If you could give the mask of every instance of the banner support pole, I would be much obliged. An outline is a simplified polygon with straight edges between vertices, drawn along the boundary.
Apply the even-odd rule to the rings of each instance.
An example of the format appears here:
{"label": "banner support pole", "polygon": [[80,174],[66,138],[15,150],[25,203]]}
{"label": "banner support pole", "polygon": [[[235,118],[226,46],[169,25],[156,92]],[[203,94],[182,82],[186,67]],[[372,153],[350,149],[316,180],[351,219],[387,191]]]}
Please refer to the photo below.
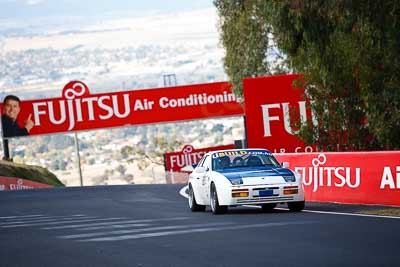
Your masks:
{"label": "banner support pole", "polygon": [[79,150],[79,143],[77,134],[75,131],[74,136],[75,144],[76,154],[76,155],[78,166],[80,181],[80,186],[83,186],[83,179],[81,165]]}
{"label": "banner support pole", "polygon": [[11,161],[10,154],[8,139],[3,138],[3,151],[4,153],[3,160],[10,161]]}
{"label": "banner support pole", "polygon": [[243,118],[244,132],[244,145],[243,143],[244,148],[248,148],[248,139],[247,128],[246,115],[242,115],[244,116],[241,118]]}

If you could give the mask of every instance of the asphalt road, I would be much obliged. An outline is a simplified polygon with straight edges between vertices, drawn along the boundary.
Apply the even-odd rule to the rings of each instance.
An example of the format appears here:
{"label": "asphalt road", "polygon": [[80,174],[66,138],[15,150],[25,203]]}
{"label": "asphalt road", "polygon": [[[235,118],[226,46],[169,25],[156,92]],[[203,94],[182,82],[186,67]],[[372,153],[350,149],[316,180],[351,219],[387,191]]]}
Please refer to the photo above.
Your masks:
{"label": "asphalt road", "polygon": [[[269,213],[262,213],[261,209],[249,207],[231,209],[228,214],[215,216],[211,212],[191,213],[187,206],[187,200],[178,193],[182,185],[134,185],[130,186],[115,186],[47,189],[12,192],[0,192],[0,266],[151,266],[183,266],[187,267],[206,266],[241,266],[400,266],[400,219],[390,218],[350,216],[341,214],[308,212],[292,213],[282,209]],[[313,211],[321,210],[331,212],[353,212],[359,209],[372,209],[377,207],[365,207],[316,203],[309,203],[305,209]]]}

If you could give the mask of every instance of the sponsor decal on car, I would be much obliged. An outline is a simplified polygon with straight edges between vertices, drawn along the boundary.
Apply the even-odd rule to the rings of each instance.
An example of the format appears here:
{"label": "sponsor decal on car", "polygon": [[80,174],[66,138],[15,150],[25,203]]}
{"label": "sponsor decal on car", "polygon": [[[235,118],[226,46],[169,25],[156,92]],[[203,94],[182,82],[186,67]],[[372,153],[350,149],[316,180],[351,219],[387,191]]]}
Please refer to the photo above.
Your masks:
{"label": "sponsor decal on car", "polygon": [[251,155],[272,155],[272,153],[265,151],[251,151],[242,150],[238,151],[227,151],[214,153],[212,157],[215,158],[229,156],[234,156]]}

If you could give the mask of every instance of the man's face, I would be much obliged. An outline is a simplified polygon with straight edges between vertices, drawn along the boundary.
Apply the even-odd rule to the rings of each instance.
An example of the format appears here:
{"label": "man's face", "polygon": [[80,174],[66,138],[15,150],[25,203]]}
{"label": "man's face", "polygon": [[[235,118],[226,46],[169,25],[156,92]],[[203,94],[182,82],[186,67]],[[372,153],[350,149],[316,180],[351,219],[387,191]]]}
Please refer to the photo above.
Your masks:
{"label": "man's face", "polygon": [[13,120],[16,120],[18,115],[20,111],[20,106],[18,101],[12,100],[7,100],[4,105],[3,110],[3,114],[7,115],[9,117]]}

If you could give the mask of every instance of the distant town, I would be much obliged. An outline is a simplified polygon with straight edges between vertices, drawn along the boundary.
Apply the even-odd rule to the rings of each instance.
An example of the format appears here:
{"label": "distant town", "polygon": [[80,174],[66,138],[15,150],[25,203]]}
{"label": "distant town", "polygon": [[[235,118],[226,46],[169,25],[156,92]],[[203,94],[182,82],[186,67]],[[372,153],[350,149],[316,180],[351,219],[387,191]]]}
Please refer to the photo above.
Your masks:
{"label": "distant town", "polygon": [[[224,53],[219,44],[215,21],[203,21],[204,16],[215,19],[215,14],[210,10],[204,10],[179,14],[175,16],[162,16],[137,19],[113,21],[81,29],[65,30],[66,26],[61,30],[29,31],[29,27],[23,31],[2,30],[0,38],[0,97],[13,93],[24,99],[59,97],[63,86],[70,80],[82,80],[88,85],[92,93],[162,87],[175,85],[196,84],[228,80],[222,65]],[[244,134],[243,117],[224,118],[155,125],[148,125],[83,132],[77,133],[84,185],[95,185],[141,183],[166,183],[162,154],[171,150],[179,151],[186,144],[191,144],[196,148],[200,148],[228,144],[233,144],[235,140],[243,139]],[[74,134],[61,134],[57,135],[18,138],[9,140],[14,162],[43,166],[54,172],[62,182],[68,186],[80,186]]]}

